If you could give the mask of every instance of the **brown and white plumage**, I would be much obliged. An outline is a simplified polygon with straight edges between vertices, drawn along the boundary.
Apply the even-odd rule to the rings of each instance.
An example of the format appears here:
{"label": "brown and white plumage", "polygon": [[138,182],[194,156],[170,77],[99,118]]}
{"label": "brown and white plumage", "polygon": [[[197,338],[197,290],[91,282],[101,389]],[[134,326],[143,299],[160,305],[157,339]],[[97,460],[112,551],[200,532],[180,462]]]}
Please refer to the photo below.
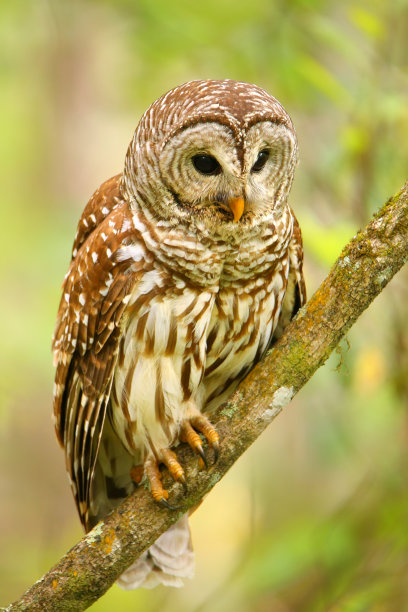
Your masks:
{"label": "brown and white plumage", "polygon": [[[127,151],[124,172],[108,180],[97,190],[86,207],[77,228],[70,268],[65,278],[53,344],[56,368],[54,407],[57,435],[65,450],[67,467],[81,520],[88,530],[134,489],[131,469],[143,465],[155,498],[165,502],[166,494],[158,478],[157,463],[165,463],[174,477],[183,480],[182,468],[169,450],[183,438],[201,455],[199,431],[216,447],[216,434],[206,416],[219,407],[263,355],[305,300],[300,229],[287,201],[297,157],[296,135],[289,116],[276,100],[254,85],[229,81],[194,81],[174,89],[155,102],[143,116]],[[185,517],[122,576],[124,588],[160,582],[177,585],[192,572],[192,551]]]}

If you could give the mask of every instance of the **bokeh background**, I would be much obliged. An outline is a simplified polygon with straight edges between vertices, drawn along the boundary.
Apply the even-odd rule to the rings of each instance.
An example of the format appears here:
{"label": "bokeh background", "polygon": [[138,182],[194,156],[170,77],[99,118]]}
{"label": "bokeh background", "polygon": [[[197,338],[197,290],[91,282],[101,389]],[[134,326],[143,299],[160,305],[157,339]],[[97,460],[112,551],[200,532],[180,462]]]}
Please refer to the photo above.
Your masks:
{"label": "bokeh background", "polygon": [[[246,0],[174,0],[3,0],[0,4],[0,174],[1,178],[0,265],[0,605],[8,605],[55,563],[82,535],[64,469],[63,455],[54,438],[50,414],[53,377],[49,344],[77,220],[89,196],[102,181],[121,170],[127,145],[144,109],[168,88],[195,78],[231,78],[258,83],[278,98],[290,112],[299,133],[300,159],[291,201],[303,229],[306,255],[306,279],[310,296],[331,267],[342,246],[408,178],[408,0]],[[123,592],[116,585],[91,608],[97,612],[123,610],[273,612],[336,610],[408,611],[408,493],[407,489],[408,393],[408,274],[405,268],[358,321],[341,347],[208,497],[191,519],[197,561],[196,578],[183,589]]]}

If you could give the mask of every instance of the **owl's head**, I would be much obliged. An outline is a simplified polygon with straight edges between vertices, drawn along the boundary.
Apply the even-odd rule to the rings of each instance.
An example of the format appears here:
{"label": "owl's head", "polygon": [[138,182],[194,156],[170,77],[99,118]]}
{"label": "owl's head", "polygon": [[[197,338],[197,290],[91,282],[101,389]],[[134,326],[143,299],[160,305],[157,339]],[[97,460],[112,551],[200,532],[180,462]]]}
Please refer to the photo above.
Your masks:
{"label": "owl's head", "polygon": [[297,146],[295,130],[289,116],[277,100],[255,85],[227,80],[223,81],[192,81],[172,90],[157,100],[143,115],[127,152],[123,183],[132,202],[141,202],[158,218],[184,220],[215,230],[220,229],[235,232],[241,227],[254,225],[273,216],[279,216],[287,201],[297,159]]}

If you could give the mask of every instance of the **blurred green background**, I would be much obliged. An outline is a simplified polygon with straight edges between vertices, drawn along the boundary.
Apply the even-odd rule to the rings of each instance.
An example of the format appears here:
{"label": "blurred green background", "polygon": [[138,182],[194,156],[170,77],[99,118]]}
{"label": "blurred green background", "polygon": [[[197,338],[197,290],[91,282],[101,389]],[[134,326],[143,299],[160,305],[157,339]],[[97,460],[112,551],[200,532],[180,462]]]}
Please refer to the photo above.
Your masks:
{"label": "blurred green background", "polygon": [[[230,78],[255,82],[277,97],[290,112],[299,133],[300,159],[291,200],[303,228],[309,296],[323,279],[343,245],[408,178],[408,0],[290,0],[208,0],[204,2],[152,0],[3,0],[0,4],[0,63],[1,287],[0,310],[0,605],[8,605],[55,563],[82,535],[65,473],[63,455],[56,442],[50,417],[53,374],[49,344],[77,221],[89,196],[102,181],[121,170],[127,145],[144,109],[167,89],[193,78]],[[397,276],[348,334],[348,339],[204,502],[191,519],[197,561],[196,578],[183,589],[123,592],[116,585],[91,608],[97,612],[123,610],[273,612],[338,610],[408,611],[408,429],[407,408],[408,390],[407,269]]]}

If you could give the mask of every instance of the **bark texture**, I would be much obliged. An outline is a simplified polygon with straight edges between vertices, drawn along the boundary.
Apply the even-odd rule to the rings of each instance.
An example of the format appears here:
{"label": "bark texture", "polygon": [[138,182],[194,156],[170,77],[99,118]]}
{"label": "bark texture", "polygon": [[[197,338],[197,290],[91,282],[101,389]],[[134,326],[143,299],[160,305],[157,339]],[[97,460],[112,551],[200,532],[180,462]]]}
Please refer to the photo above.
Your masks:
{"label": "bark texture", "polygon": [[100,523],[77,544],[42,578],[29,588],[22,598],[9,606],[6,611],[84,610],[99,598],[128,566],[186,511],[197,503],[218,482],[237,459],[261,433],[324,362],[361,313],[366,309],[408,259],[408,182],[400,192],[388,201],[365,229],[357,234],[344,249],[328,276],[307,304],[301,310],[263,362],[250,373],[230,400],[213,419],[221,437],[221,451],[218,463],[207,470],[199,470],[197,459],[184,445],[177,452],[185,466],[189,492],[184,493],[180,485],[164,479],[170,494],[170,501],[180,508],[172,511],[159,508],[153,501],[149,492],[142,488],[125,500],[123,504],[104,521]]}

